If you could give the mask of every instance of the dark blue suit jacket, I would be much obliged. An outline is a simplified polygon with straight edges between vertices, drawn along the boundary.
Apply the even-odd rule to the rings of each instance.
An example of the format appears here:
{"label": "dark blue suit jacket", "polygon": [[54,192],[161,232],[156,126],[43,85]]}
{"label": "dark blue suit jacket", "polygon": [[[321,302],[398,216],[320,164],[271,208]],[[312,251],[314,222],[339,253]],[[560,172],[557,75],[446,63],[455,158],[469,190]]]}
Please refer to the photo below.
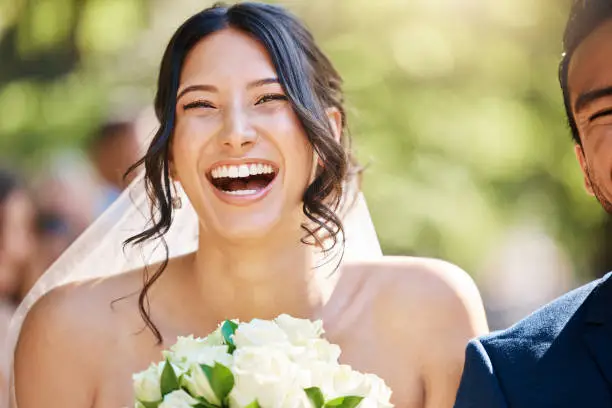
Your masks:
{"label": "dark blue suit jacket", "polygon": [[566,408],[612,408],[612,281],[611,274],[573,291],[556,300],[505,331],[494,333],[471,341],[467,348],[465,366],[454,408]]}

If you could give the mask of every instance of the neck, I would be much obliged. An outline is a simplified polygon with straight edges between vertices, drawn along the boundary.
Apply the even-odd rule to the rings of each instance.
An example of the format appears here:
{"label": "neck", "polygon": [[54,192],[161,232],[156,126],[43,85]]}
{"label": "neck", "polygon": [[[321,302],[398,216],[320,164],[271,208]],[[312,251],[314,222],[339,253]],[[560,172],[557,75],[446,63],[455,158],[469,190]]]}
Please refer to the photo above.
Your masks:
{"label": "neck", "polygon": [[218,321],[237,318],[242,321],[248,321],[254,318],[271,319],[282,313],[304,318],[318,318],[329,292],[315,275],[316,271],[313,267],[313,249],[295,239],[288,239],[284,236],[261,239],[238,245],[200,235],[199,248],[194,257],[191,270],[193,274],[194,289],[199,292],[197,297],[205,305],[206,315],[213,315]]}

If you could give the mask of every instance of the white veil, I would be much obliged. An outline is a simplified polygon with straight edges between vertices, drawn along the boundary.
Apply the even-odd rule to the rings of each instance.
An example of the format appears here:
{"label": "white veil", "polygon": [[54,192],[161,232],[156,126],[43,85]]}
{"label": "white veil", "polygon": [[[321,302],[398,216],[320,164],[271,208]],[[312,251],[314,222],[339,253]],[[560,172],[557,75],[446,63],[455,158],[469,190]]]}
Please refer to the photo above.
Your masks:
{"label": "white veil", "polygon": [[[38,299],[56,287],[70,283],[95,278],[101,278],[119,274],[162,260],[166,255],[165,248],[157,241],[148,242],[140,246],[123,247],[123,242],[128,238],[144,230],[149,220],[150,211],[142,172],[122,194],[57,260],[44,274],[25,297],[15,313],[10,326],[7,340],[8,364],[4,371],[11,374],[10,394],[13,401],[14,395],[12,380],[13,357],[21,326],[28,312]],[[362,193],[357,191],[357,198],[342,217],[345,230],[345,248],[341,262],[381,258],[382,253],[372,221]],[[195,251],[198,243],[198,216],[180,186],[177,192],[182,198],[182,208],[176,210],[172,225],[165,237],[170,258]],[[337,265],[341,255],[339,251],[331,251],[320,264],[321,276],[328,276],[331,268]],[[319,252],[319,260],[323,260],[322,256]]]}

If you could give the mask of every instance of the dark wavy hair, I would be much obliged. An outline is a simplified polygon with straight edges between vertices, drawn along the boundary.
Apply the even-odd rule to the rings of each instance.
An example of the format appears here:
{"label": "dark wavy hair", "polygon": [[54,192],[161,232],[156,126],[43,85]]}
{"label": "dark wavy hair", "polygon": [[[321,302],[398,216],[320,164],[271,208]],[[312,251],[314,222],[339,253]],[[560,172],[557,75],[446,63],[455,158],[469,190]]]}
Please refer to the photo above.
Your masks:
{"label": "dark wavy hair", "polygon": [[581,140],[571,104],[570,93],[568,79],[569,64],[574,53],[581,43],[602,24],[612,19],[612,1],[608,0],[573,0],[563,37],[563,55],[559,65],[559,80],[563,95],[564,103],[569,126],[575,143],[581,146]]}
{"label": "dark wavy hair", "polygon": [[[318,169],[315,180],[308,186],[303,196],[303,211],[310,222],[301,226],[306,233],[302,241],[306,244],[321,245],[320,233],[332,237],[334,247],[343,232],[342,223],[337,213],[344,194],[343,186],[348,177],[358,173],[357,166],[351,155],[350,138],[346,128],[346,116],[343,104],[342,79],[329,60],[317,46],[310,32],[297,18],[281,7],[257,3],[241,3],[231,6],[217,4],[192,16],[175,32],[166,49],[162,59],[155,99],[155,113],[161,125],[154,137],[145,156],[131,167],[129,171],[133,171],[144,164],[146,189],[151,202],[151,227],[125,241],[125,245],[139,244],[151,239],[160,239],[169,254],[163,237],[171,226],[173,215],[171,181],[169,171],[169,156],[175,122],[175,107],[182,66],[187,55],[198,42],[216,32],[229,28],[244,32],[261,43],[267,51],[272,61],[281,84],[313,148],[323,164]],[[151,276],[145,267],[143,287],[139,295],[139,310],[147,326],[161,343],[162,337],[149,315],[148,291],[168,266],[168,255],[158,268]],[[336,141],[325,110],[331,107],[338,109],[342,118],[342,136],[340,142]]]}

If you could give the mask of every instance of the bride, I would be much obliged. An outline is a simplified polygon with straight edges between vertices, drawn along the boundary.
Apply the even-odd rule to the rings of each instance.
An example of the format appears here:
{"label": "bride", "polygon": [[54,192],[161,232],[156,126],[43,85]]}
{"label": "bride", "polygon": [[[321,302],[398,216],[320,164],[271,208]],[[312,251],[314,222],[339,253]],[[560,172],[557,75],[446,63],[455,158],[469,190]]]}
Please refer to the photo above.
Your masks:
{"label": "bride", "polygon": [[[449,263],[430,259],[381,256],[361,195],[356,193],[357,171],[350,154],[340,77],[302,24],[280,7],[244,2],[231,7],[215,6],[192,16],[176,31],[163,56],[154,106],[160,126],[140,164],[145,164],[144,179],[136,180],[131,193],[146,190],[152,209],[150,223],[137,221],[139,211],[121,219],[121,206],[135,198],[127,196],[73,246],[37,285],[15,317],[14,402],[21,408],[55,407],[68,408],[132,406],[131,374],[145,368],[181,335],[206,336],[222,319],[270,319],[282,313],[323,321],[328,339],[343,348],[342,362],[382,377],[393,390],[393,403],[399,407],[452,407],[462,369],[464,349],[468,339],[488,331],[478,291],[465,273]],[[120,260],[121,251],[101,252],[108,244],[95,233],[108,233],[116,248],[119,238],[135,223],[143,228],[127,240],[126,254],[131,261]],[[104,222],[118,222],[110,232]],[[148,249],[159,257],[147,259]]]}

